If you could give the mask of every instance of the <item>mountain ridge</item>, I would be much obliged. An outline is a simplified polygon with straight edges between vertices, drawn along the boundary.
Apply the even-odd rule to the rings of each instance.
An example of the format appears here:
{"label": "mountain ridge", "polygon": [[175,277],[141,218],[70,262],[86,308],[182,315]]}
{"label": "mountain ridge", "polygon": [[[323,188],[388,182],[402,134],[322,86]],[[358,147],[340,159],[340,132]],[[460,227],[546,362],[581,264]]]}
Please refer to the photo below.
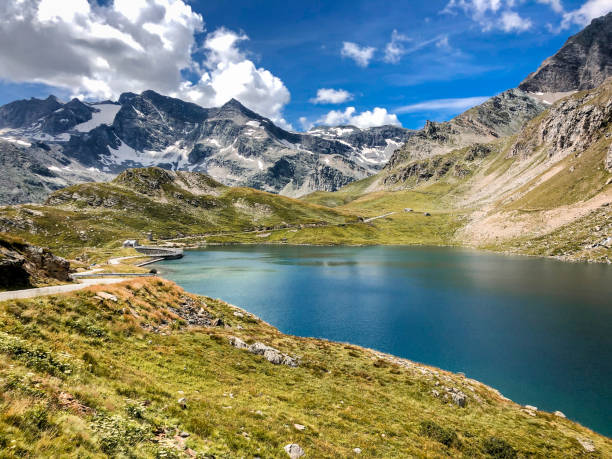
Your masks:
{"label": "mountain ridge", "polygon": [[592,20],[590,24],[582,30],[569,38],[557,53],[545,60],[536,71],[532,73],[518,85],[519,89],[530,92],[563,92],[588,89],[592,89],[601,84],[612,74],[612,11],[606,15]]}
{"label": "mountain ridge", "polygon": [[[165,168],[206,172],[229,185],[243,185],[292,196],[307,194],[315,189],[334,190],[356,179],[364,178],[380,169],[389,155],[389,145],[398,145],[412,134],[410,130],[393,127],[389,134],[393,139],[390,144],[384,141],[384,130],[360,130],[360,137],[353,140],[286,131],[248,108],[233,98],[220,107],[207,108],[148,90],[139,94],[123,92],[116,103],[83,103],[75,99],[63,105],[55,98],[16,101],[0,108],[0,134],[26,142],[46,142],[64,155],[66,161],[75,162],[84,168],[99,171],[98,180],[131,167],[161,166]],[[23,114],[29,105],[35,112],[28,117]],[[71,182],[70,177],[64,177],[67,184]],[[366,155],[361,155],[361,150],[367,150]]]}

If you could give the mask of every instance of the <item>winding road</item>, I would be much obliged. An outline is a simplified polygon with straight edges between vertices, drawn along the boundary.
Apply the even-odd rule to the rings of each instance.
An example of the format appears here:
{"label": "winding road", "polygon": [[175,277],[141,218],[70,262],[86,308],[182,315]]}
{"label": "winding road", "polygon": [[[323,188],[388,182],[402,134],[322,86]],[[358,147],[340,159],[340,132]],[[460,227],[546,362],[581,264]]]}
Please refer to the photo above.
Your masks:
{"label": "winding road", "polygon": [[22,299],[35,297],[69,292],[83,289],[95,285],[100,285],[113,284],[125,281],[127,278],[96,278],[94,279],[83,279],[80,283],[28,289],[4,292],[0,292],[0,301],[16,299]]}

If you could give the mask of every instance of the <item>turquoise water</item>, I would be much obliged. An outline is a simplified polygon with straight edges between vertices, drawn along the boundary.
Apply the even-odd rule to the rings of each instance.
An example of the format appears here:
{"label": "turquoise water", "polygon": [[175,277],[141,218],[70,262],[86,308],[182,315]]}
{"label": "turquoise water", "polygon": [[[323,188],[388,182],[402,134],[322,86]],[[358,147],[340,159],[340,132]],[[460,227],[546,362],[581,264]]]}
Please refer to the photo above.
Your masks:
{"label": "turquoise water", "polygon": [[497,388],[506,396],[522,404],[531,404],[548,411],[561,410],[569,417],[601,433],[612,437],[612,266],[564,263],[552,260],[505,256],[450,248],[363,247],[226,246],[186,252],[184,259],[164,262],[156,265],[163,276],[176,282],[188,291],[222,299],[247,309],[286,333],[354,343],[467,375]]}

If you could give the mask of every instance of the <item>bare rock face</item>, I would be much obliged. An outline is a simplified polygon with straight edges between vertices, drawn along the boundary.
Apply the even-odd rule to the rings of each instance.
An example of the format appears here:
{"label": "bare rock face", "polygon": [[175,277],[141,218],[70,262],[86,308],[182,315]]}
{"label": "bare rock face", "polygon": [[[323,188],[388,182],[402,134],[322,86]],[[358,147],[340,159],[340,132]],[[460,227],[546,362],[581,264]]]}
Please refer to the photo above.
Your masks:
{"label": "bare rock face", "polygon": [[611,173],[612,173],[612,144],[611,144],[606,156],[605,163],[606,170]]}
{"label": "bare rock face", "polygon": [[[549,157],[557,155],[565,155],[570,153],[579,154],[601,137],[612,121],[612,77],[596,89],[585,94],[580,93],[565,99],[552,106],[546,116],[536,124],[530,124],[525,127],[510,150],[509,157],[517,156],[523,158],[529,157],[538,149],[544,147]],[[610,159],[610,152],[606,157]],[[609,162],[606,158],[606,167]]]}
{"label": "bare rock face", "polygon": [[30,245],[18,240],[6,238],[0,234],[0,287],[9,289],[26,288],[33,286],[38,282],[50,279],[62,281],[69,281],[70,264],[67,260],[56,256],[46,249]]}
{"label": "bare rock face", "polygon": [[400,149],[394,153],[385,169],[390,170],[414,160],[430,158],[434,156],[448,153],[453,150],[477,143],[486,143],[518,132],[524,124],[545,110],[546,105],[522,91],[515,89],[511,89],[491,98],[483,103],[464,112],[450,121],[441,123],[428,121],[423,129],[413,134]]}
{"label": "bare rock face", "polygon": [[554,55],[545,60],[537,70],[531,74],[519,85],[519,89],[530,92],[563,92],[575,90],[593,89],[603,83],[612,73],[612,12],[604,16],[593,20],[590,25],[577,34],[569,38],[561,49]]}

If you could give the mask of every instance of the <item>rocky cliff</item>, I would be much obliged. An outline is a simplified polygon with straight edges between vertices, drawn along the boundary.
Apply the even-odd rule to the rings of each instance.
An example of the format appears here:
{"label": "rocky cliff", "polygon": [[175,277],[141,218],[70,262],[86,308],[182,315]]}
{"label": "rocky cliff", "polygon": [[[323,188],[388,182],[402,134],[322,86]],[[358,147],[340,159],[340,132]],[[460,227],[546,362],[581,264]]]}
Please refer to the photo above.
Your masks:
{"label": "rocky cliff", "polygon": [[454,118],[450,121],[441,123],[428,121],[424,128],[414,133],[401,148],[395,151],[381,174],[376,186],[392,186],[401,182],[401,177],[411,175],[411,171],[402,171],[407,167],[412,168],[411,162],[446,154],[454,150],[478,144],[487,143],[514,134],[519,131],[526,122],[544,111],[548,106],[541,101],[518,89],[511,89],[491,98],[482,104],[472,108]]}
{"label": "rocky cliff", "polygon": [[554,55],[545,60],[535,72],[531,74],[519,85],[519,89],[530,92],[564,92],[576,90],[592,89],[603,83],[605,79],[612,75],[612,12],[604,16],[593,20],[590,25],[575,35],[570,37],[559,51]]}
{"label": "rocky cliff", "polygon": [[67,260],[53,255],[49,250],[29,244],[15,237],[0,233],[0,289],[9,289],[27,288],[43,284],[69,280],[70,264]]}

